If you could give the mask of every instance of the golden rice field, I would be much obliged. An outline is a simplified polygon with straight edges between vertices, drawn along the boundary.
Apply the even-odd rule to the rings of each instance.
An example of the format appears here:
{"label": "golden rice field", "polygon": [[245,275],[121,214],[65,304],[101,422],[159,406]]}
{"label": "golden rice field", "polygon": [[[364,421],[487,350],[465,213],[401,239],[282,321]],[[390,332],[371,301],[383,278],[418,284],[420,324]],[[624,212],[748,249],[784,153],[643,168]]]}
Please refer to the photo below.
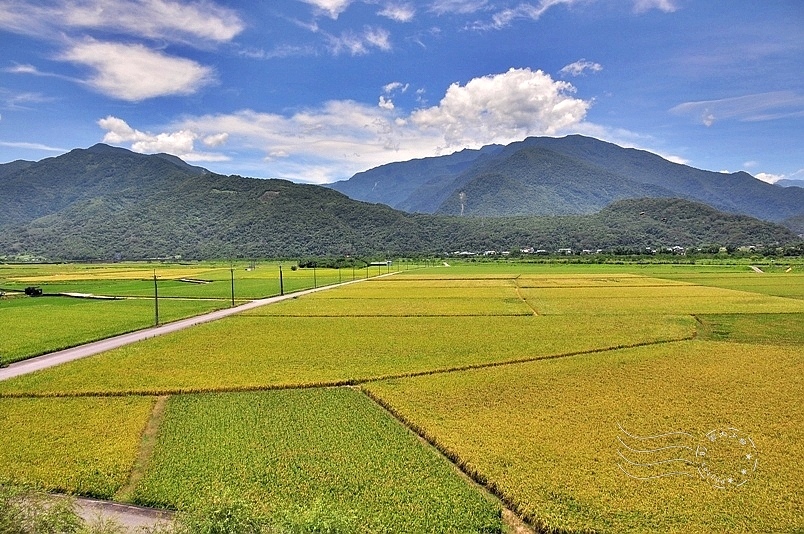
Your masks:
{"label": "golden rice field", "polygon": [[[623,350],[601,355],[591,355],[368,384],[364,387],[481,478],[489,482],[529,520],[547,530],[627,532],[792,532],[804,520],[804,505],[801,492],[804,468],[800,461],[804,439],[804,418],[800,409],[804,398],[804,358],[800,348],[692,341]],[[670,432],[690,433],[683,444],[696,450],[709,431],[736,428],[753,439],[760,464],[744,486],[716,489],[690,465],[673,463],[654,469],[630,465],[617,454],[624,450],[629,460],[644,463],[671,459],[658,454],[633,454],[617,441],[619,436],[640,450],[668,445],[666,440],[630,441],[618,425],[629,433],[645,437]],[[740,451],[725,451],[723,476],[737,475]],[[673,455],[698,463],[693,451],[681,450]],[[660,476],[681,470],[684,475]],[[639,481],[633,477],[660,477]],[[626,474],[618,465],[624,465],[632,475]]]}
{"label": "golden rice field", "polygon": [[0,399],[0,484],[36,485],[48,490],[71,492],[109,499],[126,481],[134,463],[143,430],[155,400],[148,397],[127,396],[111,398],[80,397],[65,399]]}
{"label": "golden rice field", "polygon": [[[496,506],[501,502],[542,532],[799,532],[804,528],[803,463],[804,449],[804,276],[777,267],[757,274],[744,265],[574,265],[462,264],[403,272],[291,300],[0,383],[0,424],[8,430],[0,440],[0,483],[21,482],[106,497],[129,485],[118,497],[185,510],[220,495],[257,503],[275,525],[308,532],[331,520],[344,532],[392,531],[394,521],[410,532],[497,532],[503,529]],[[152,455],[139,441],[157,394],[171,395]],[[502,501],[489,509],[481,492],[428,456],[434,445]],[[422,445],[360,390],[430,442]],[[423,503],[448,494],[446,508],[435,507],[426,521]],[[143,477],[128,477],[140,450],[147,452],[137,469]],[[362,494],[384,496],[374,503]]]}

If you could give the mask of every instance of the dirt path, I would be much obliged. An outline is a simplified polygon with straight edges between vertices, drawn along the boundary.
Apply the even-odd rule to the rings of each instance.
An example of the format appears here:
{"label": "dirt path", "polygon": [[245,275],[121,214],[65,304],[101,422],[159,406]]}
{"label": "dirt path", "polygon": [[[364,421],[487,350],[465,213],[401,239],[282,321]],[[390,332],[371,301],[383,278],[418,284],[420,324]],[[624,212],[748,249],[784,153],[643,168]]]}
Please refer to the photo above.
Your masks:
{"label": "dirt path", "polygon": [[[300,297],[309,294],[365,281],[367,279],[358,279],[337,284],[310,289],[279,296],[256,300],[234,307],[217,311],[130,333],[109,338],[13,363],[4,368],[0,368],[0,381],[26,374],[97,354],[150,338],[174,332],[262,306]],[[390,276],[396,273],[390,273],[373,278]]]}
{"label": "dirt path", "polygon": [[112,521],[121,526],[128,532],[137,532],[144,527],[149,529],[159,525],[167,525],[173,521],[174,516],[172,512],[92,499],[79,498],[75,499],[75,512],[89,524],[96,524],[100,521]]}

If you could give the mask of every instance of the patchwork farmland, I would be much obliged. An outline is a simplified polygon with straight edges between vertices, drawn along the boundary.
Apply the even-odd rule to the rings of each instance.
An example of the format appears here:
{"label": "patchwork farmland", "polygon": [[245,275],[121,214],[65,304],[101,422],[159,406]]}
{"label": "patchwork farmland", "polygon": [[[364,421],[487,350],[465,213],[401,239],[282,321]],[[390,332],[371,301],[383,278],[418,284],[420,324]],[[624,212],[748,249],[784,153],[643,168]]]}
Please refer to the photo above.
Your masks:
{"label": "patchwork farmland", "polygon": [[[22,485],[184,511],[216,507],[249,510],[264,532],[504,532],[517,527],[504,508],[539,532],[798,532],[804,524],[802,445],[804,438],[804,277],[800,269],[768,268],[760,275],[743,266],[647,265],[467,264],[411,269],[275,304],[0,383],[0,485]],[[54,266],[24,269],[17,266],[0,271],[0,288],[40,286],[52,293],[69,291],[138,298],[110,301],[78,301],[55,297],[0,299],[0,320],[13,337],[0,342],[0,354],[14,360],[145,326],[154,303],[151,266]],[[238,301],[279,293],[276,264],[248,271],[220,266],[175,267],[158,274],[167,317],[176,318],[230,305],[232,275]],[[288,271],[285,291],[353,279],[352,270]],[[43,325],[64,325],[47,336]],[[361,271],[354,278],[385,273]],[[179,279],[207,280],[193,285]]]}

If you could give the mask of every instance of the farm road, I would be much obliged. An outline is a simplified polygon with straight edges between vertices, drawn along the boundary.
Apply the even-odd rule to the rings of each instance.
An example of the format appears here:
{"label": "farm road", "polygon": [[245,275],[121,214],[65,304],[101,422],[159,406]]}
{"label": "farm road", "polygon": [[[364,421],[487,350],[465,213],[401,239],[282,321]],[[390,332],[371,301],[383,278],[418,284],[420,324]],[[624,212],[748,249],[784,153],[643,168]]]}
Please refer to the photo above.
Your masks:
{"label": "farm road", "polygon": [[[182,330],[196,325],[220,319],[238,313],[262,306],[295,298],[313,293],[364,281],[366,279],[360,279],[337,284],[310,289],[284,295],[255,300],[235,307],[216,311],[166,324],[113,337],[17,362],[11,364],[5,368],[0,368],[0,381],[26,374],[97,354],[106,351],[150,338]],[[389,273],[374,278],[389,276],[396,273]]]}

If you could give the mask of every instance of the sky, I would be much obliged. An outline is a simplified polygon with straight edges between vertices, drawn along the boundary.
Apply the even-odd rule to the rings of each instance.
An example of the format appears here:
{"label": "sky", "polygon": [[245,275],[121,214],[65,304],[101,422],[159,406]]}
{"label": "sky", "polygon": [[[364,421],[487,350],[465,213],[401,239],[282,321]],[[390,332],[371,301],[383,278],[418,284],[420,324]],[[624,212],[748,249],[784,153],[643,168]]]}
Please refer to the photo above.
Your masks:
{"label": "sky", "polygon": [[347,179],[355,173],[391,162],[441,155],[494,143],[507,144],[529,136],[583,134],[624,146],[649,150],[673,161],[712,171],[747,171],[761,180],[804,179],[804,0],[35,0],[0,0],[0,163],[21,159],[36,161],[101,142],[143,153],[169,153],[218,173],[319,184]]}

